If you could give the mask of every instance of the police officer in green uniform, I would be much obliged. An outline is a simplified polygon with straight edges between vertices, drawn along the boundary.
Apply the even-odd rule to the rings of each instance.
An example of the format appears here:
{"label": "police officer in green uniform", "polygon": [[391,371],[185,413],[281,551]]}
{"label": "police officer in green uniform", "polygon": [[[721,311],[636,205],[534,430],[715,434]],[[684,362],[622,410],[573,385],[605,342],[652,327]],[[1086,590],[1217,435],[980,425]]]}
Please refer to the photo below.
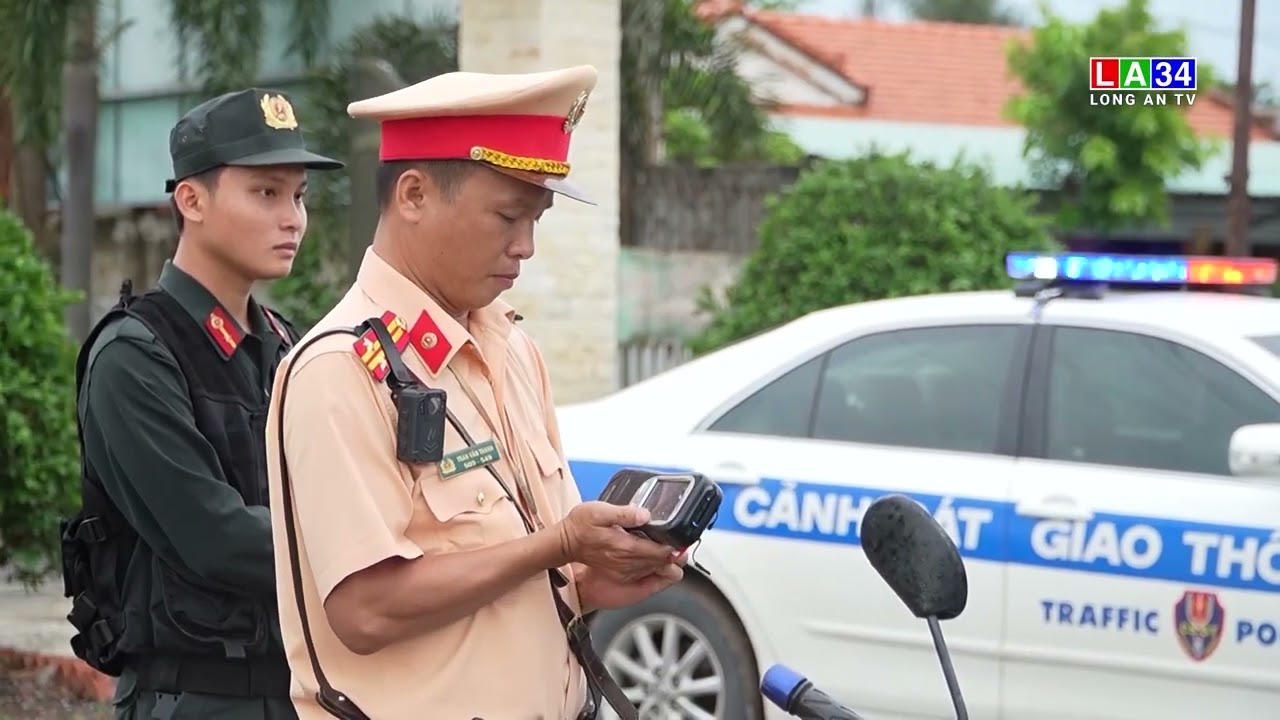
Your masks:
{"label": "police officer in green uniform", "polygon": [[277,612],[263,430],[276,365],[299,336],[284,318],[251,298],[253,283],[287,276],[306,227],[306,170],[338,170],[343,164],[307,151],[291,102],[283,93],[252,89],[219,96],[194,108],[179,120],[169,136],[174,178],[167,183],[180,236],[173,260],[165,264],[156,289],[134,297],[127,281],[118,304],[94,327],[77,360],[78,414],[83,460],[83,510],[62,527],[64,578],[72,602],[73,650],[87,663],[119,678],[115,700],[117,719],[222,718],[239,720],[295,718]]}

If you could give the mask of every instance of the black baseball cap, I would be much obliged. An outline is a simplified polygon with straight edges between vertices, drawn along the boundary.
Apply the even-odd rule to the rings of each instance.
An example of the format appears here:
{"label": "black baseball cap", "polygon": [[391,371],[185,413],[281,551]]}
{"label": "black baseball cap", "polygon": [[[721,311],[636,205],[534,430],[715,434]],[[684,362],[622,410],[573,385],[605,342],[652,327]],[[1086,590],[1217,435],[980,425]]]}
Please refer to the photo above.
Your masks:
{"label": "black baseball cap", "polygon": [[217,96],[193,108],[180,119],[170,132],[170,151],[174,177],[166,182],[166,192],[171,193],[182,179],[222,166],[262,166],[296,164],[315,170],[336,170],[345,167],[344,163],[306,150],[303,135],[288,96],[282,92],[253,88]]}

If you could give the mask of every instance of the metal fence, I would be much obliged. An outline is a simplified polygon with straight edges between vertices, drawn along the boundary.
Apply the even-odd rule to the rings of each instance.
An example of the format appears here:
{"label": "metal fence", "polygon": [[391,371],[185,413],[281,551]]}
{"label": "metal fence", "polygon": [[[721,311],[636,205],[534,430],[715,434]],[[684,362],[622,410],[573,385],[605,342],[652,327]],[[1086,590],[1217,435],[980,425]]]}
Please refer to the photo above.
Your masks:
{"label": "metal fence", "polygon": [[682,364],[692,358],[692,354],[682,339],[674,338],[635,338],[619,344],[619,386],[625,387],[636,383]]}

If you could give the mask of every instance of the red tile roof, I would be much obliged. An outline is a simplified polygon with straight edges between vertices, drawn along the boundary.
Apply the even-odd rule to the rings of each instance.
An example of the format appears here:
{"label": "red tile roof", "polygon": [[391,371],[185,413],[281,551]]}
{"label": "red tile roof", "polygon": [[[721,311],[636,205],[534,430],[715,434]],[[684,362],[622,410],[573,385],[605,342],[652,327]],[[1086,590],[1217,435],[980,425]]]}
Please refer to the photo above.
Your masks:
{"label": "red tile roof", "polygon": [[[1005,101],[1020,90],[1020,84],[1007,70],[1006,49],[1010,43],[1024,41],[1030,36],[1026,29],[939,22],[894,23],[867,19],[841,19],[753,10],[731,0],[707,0],[699,6],[699,14],[708,21],[717,21],[737,13],[856,85],[868,89],[867,102],[858,106],[780,106],[776,113],[974,126],[1010,126],[1016,124],[1003,116]],[[1229,102],[1202,89],[1189,112],[1190,125],[1203,135],[1231,137],[1232,110]],[[1254,128],[1253,139],[1277,138],[1261,120]]]}

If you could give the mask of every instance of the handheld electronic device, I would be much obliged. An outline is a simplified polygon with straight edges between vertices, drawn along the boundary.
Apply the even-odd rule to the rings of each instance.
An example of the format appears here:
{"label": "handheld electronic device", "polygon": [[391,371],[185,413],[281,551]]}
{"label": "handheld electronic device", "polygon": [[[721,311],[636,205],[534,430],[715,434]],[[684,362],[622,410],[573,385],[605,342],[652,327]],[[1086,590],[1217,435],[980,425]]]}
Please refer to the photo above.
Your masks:
{"label": "handheld electronic device", "polygon": [[650,514],[649,522],[634,530],[657,542],[681,550],[696,544],[706,530],[713,526],[723,497],[723,492],[716,483],[700,473],[666,473],[637,469],[622,469],[611,477],[599,499],[612,504],[621,505],[633,504],[646,508]]}

